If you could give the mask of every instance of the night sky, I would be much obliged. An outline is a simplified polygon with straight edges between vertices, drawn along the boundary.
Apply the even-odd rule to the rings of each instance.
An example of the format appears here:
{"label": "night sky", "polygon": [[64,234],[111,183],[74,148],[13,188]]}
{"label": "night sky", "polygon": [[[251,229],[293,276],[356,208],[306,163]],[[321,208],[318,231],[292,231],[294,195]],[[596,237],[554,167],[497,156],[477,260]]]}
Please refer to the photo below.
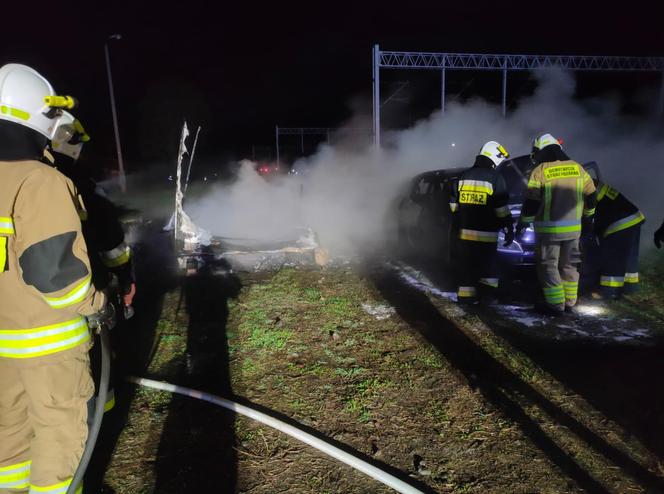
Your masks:
{"label": "night sky", "polygon": [[[101,161],[114,159],[111,117],[104,58],[104,43],[110,33],[121,33],[123,40],[109,42],[123,144],[129,169],[136,169],[148,161],[173,160],[182,118],[205,127],[199,149],[203,156],[250,157],[251,146],[273,146],[275,126],[337,126],[352,115],[353,108],[364,107],[370,102],[371,80],[370,49],[377,42],[383,49],[463,52],[632,55],[664,55],[664,34],[661,16],[654,11],[658,2],[629,3],[630,10],[616,8],[604,1],[581,7],[582,2],[483,2],[466,1],[446,2],[269,2],[179,2],[177,7],[165,2],[96,2],[61,4],[25,1],[26,11],[15,7],[4,13],[0,41],[0,60],[30,64],[51,81],[59,93],[76,95],[81,103],[78,114],[93,138],[86,153]],[[410,121],[435,109],[438,80],[430,74],[384,72],[385,92],[390,92],[390,81],[412,81],[406,92]],[[466,97],[477,93],[489,98],[499,97],[499,75],[448,74],[450,96]],[[586,87],[586,91],[647,85],[656,88],[659,83],[655,75],[633,75],[594,79]],[[514,91],[527,90],[527,83],[515,78]]]}

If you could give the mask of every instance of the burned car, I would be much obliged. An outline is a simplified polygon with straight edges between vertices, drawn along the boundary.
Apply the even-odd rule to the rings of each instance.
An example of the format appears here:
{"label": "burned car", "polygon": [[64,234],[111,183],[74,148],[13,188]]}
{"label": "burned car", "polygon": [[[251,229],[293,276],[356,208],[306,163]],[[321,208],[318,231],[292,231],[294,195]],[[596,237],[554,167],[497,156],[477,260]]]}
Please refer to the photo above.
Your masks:
{"label": "burned car", "polygon": [[[419,174],[405,186],[395,203],[393,211],[396,222],[395,230],[398,248],[402,253],[439,258],[446,263],[452,263],[455,257],[456,235],[452,213],[449,207],[450,194],[462,173],[469,168],[465,167],[435,170]],[[528,154],[503,161],[496,169],[504,177],[509,193],[509,207],[514,221],[518,221],[528,180],[534,166]],[[504,233],[499,232],[498,249],[499,260],[506,267],[534,266],[535,261],[535,234],[532,227],[528,227],[508,246],[504,246]],[[599,178],[599,168],[595,162],[588,162],[584,166],[592,178]]]}

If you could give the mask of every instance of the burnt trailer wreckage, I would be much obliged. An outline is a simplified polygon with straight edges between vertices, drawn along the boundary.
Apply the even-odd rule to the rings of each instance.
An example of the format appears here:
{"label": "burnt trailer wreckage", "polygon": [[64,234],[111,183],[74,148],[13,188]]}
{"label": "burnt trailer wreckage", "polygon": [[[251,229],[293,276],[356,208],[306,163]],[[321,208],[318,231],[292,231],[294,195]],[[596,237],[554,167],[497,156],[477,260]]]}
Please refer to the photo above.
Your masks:
{"label": "burnt trailer wreckage", "polygon": [[[175,211],[165,229],[173,231],[173,240],[179,271],[187,275],[195,274],[204,265],[213,266],[223,274],[228,268],[240,271],[254,271],[266,269],[275,269],[286,266],[309,266],[317,264],[322,265],[327,262],[327,253],[318,244],[315,233],[309,228],[300,228],[285,232],[281,239],[266,240],[229,238],[214,236],[204,229],[196,225],[185,211],[183,205],[192,165],[195,148],[189,154],[187,147],[188,128],[185,121],[182,129],[176,171]],[[182,179],[182,165],[185,154],[189,157],[186,177],[183,192]]]}

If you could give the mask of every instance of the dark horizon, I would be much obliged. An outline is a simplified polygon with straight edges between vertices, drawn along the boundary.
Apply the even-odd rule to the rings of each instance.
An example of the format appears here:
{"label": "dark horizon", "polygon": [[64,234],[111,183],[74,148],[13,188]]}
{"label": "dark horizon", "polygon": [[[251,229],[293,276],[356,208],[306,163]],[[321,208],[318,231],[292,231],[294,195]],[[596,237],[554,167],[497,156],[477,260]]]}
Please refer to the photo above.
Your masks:
{"label": "dark horizon", "polygon": [[[352,116],[357,107],[369,104],[371,93],[371,46],[378,42],[383,49],[452,52],[664,56],[664,45],[653,6],[633,5],[629,12],[576,4],[497,6],[487,2],[462,2],[453,5],[421,6],[400,3],[312,5],[235,5],[214,9],[193,1],[177,10],[156,2],[130,4],[121,2],[66,11],[32,8],[44,17],[43,26],[26,35],[24,22],[11,22],[2,29],[0,49],[2,63],[17,62],[33,66],[51,81],[58,92],[76,96],[82,102],[77,113],[93,138],[85,152],[89,159],[114,159],[115,152],[103,46],[109,34],[120,33],[123,39],[109,42],[123,148],[129,171],[145,161],[173,160],[182,119],[204,126],[198,151],[201,157],[251,157],[251,146],[273,146],[275,126],[336,127]],[[407,125],[436,109],[439,102],[437,75],[414,72],[383,72],[386,95],[390,81],[409,80],[408,103],[385,112],[386,125]],[[639,90],[658,90],[660,82],[657,74],[612,74],[605,76],[587,74],[580,77],[578,94],[594,95],[611,90],[622,94],[630,111],[629,97]],[[500,89],[499,74],[448,73],[448,96],[463,99],[477,95],[497,101]],[[533,87],[527,76],[510,74],[510,104]],[[11,18],[21,18],[17,11]]]}

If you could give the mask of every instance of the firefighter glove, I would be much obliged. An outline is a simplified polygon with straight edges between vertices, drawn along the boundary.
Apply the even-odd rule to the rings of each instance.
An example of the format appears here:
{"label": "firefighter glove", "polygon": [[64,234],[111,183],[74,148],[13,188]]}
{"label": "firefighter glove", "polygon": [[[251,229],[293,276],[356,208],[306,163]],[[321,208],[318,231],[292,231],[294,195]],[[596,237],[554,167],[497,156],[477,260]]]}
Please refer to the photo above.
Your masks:
{"label": "firefighter glove", "polygon": [[505,228],[504,242],[503,246],[506,247],[510,245],[511,245],[514,240],[515,236],[515,232],[513,228],[509,227]]}

